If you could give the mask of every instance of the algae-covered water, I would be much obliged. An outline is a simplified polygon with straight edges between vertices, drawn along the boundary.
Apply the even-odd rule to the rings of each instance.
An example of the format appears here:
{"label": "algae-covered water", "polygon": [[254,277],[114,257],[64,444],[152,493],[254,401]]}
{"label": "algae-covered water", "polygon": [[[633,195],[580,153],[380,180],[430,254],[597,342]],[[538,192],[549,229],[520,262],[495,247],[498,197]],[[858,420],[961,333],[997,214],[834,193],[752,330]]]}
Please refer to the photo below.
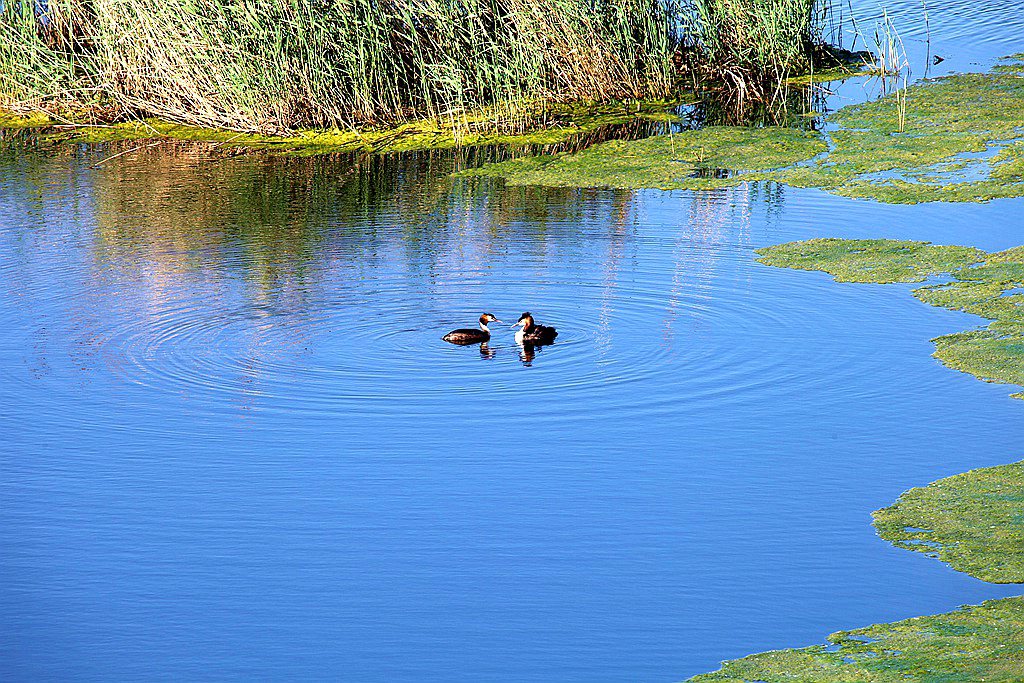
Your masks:
{"label": "algae-covered water", "polygon": [[[908,293],[915,285],[839,285],[828,276],[759,265],[753,249],[813,237],[890,237],[999,250],[1024,244],[1024,200],[895,206],[764,183],[706,192],[614,191],[504,187],[499,179],[450,179],[450,172],[478,162],[472,154],[441,152],[363,159],[236,156],[192,144],[146,147],[114,159],[112,146],[48,147],[14,135],[0,146],[0,678],[6,680],[320,679],[412,681],[671,681],[716,668],[720,660],[763,650],[815,643],[831,631],[932,613],[1021,592],[1019,587],[987,584],[875,537],[870,515],[907,489],[967,470],[1021,459],[1022,405],[1008,390],[947,369],[930,357],[933,337],[987,324],[981,319],[923,305]],[[932,50],[949,57],[939,67],[963,70],[1020,49],[1007,2],[931,13]],[[485,310],[511,323],[525,310],[561,331],[557,342],[528,357],[502,328],[485,350],[443,344],[441,334],[471,323]]]}

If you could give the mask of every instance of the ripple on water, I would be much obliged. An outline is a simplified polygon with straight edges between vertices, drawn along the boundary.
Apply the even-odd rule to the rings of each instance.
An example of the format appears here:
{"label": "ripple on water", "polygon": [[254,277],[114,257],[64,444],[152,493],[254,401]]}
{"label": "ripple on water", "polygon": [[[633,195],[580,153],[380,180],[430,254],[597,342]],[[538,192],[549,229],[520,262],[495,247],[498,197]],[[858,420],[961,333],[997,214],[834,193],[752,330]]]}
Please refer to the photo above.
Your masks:
{"label": "ripple on water", "polygon": [[[786,365],[777,353],[751,353],[748,341],[767,330],[796,341],[817,313],[791,304],[800,293],[776,288],[768,300],[744,278],[704,279],[673,283],[665,272],[642,261],[612,284],[604,275],[574,273],[571,285],[538,278],[509,280],[500,273],[440,279],[421,291],[411,291],[407,274],[380,275],[369,286],[340,294],[327,288],[296,305],[255,301],[232,292],[230,284],[192,282],[161,297],[133,297],[130,288],[118,288],[121,301],[104,315],[75,325],[98,351],[93,358],[125,383],[148,390],[185,394],[208,406],[233,411],[240,407],[291,412],[440,415],[450,411],[454,400],[502,401],[527,396],[532,405],[566,419],[600,410],[636,414],[686,409],[687,404],[744,400],[744,396],[798,391],[817,376]],[[465,305],[462,292],[475,290],[474,296],[507,322],[492,326],[493,337],[484,353],[478,345],[463,347],[445,343],[439,338],[452,327],[467,325],[480,312],[472,308],[457,320],[452,312]],[[537,348],[534,358],[526,359],[507,324],[527,305],[542,323],[555,325],[561,331],[555,345]],[[837,368],[835,382],[860,371],[856,359]],[[630,384],[651,386],[649,394],[625,388]],[[373,315],[366,314],[365,300],[373,301]],[[789,305],[774,305],[789,296]]]}

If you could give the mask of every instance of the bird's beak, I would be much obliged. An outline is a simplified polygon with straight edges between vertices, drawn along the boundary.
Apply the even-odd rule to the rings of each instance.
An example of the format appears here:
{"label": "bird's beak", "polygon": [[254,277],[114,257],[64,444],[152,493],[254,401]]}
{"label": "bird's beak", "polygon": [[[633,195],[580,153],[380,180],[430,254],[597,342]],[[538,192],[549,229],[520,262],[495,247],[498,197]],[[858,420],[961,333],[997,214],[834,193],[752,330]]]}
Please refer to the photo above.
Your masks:
{"label": "bird's beak", "polygon": [[517,327],[523,324],[522,321],[520,321],[510,326],[510,329]]}

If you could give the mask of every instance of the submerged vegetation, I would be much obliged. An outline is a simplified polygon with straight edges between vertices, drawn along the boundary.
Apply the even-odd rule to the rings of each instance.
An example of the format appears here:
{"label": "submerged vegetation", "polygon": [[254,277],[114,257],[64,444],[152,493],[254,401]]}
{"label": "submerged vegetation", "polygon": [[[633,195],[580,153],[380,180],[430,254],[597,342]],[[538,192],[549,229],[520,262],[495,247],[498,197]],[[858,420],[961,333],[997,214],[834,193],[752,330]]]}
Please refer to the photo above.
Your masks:
{"label": "submerged vegetation", "polygon": [[894,505],[874,512],[874,523],[881,537],[901,548],[932,554],[958,570],[992,583],[1024,583],[1024,461],[1007,465],[978,469],[937,481],[925,487],[912,489],[903,494]]}
{"label": "submerged vegetation", "polygon": [[[928,81],[882,99],[841,109],[829,118],[839,129],[792,149],[793,157],[778,160],[772,148],[790,143],[791,134],[775,128],[772,136],[759,129],[736,129],[727,135],[709,136],[700,130],[631,143],[607,143],[579,153],[530,162],[508,162],[483,169],[480,173],[504,176],[510,184],[569,185],[600,187],[654,187],[666,189],[700,189],[760,180],[776,181],[804,187],[818,187],[843,196],[868,197],[891,203],[914,203],[928,201],[982,201],[995,198],[1024,196],[1024,139],[1019,112],[1024,111],[1024,65],[1016,57],[987,74],[961,74]],[[708,158],[728,160],[726,178],[693,178],[690,164],[675,151],[699,147]],[[671,160],[653,172],[648,160],[652,155]],[[774,158],[786,165],[761,164],[761,158]]]}

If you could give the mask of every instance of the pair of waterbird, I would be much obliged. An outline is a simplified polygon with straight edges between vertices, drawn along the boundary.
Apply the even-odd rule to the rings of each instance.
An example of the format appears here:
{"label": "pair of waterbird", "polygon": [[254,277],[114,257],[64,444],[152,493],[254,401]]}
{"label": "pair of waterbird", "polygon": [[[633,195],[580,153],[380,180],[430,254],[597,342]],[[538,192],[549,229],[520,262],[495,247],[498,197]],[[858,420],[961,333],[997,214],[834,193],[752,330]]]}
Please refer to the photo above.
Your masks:
{"label": "pair of waterbird", "polygon": [[[517,344],[543,345],[552,343],[558,334],[555,328],[536,324],[530,312],[525,312],[511,328],[522,326],[522,330],[516,331],[515,340]],[[479,343],[488,341],[492,335],[487,325],[492,322],[501,323],[493,314],[485,313],[479,317],[479,329],[456,329],[441,338],[447,342],[463,345]]]}

